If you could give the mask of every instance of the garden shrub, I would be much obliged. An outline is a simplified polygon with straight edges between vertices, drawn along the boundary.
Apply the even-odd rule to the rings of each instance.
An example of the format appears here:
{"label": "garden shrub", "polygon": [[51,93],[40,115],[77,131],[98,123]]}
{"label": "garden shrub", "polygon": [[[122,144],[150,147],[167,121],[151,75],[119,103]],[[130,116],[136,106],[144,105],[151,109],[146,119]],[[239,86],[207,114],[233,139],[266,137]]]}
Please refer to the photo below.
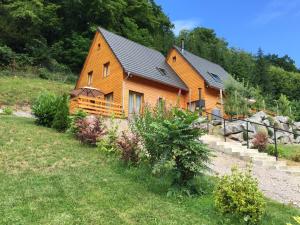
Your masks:
{"label": "garden shrub", "polygon": [[206,132],[192,125],[198,118],[198,114],[174,108],[172,110],[163,112],[162,109],[157,108],[153,111],[155,112],[147,111],[142,118],[136,120],[135,128],[142,140],[142,142],[146,150],[149,155],[151,164],[153,169],[153,173],[160,173],[161,171],[170,170],[174,173],[173,186],[188,186],[188,184],[196,175],[200,174],[206,170],[210,155],[210,151],[205,145],[198,141],[198,138]]}
{"label": "garden shrub", "polygon": [[254,135],[254,137],[252,141],[254,148],[256,148],[261,152],[265,151],[268,143],[268,136],[265,132],[259,131]]}
{"label": "garden shrub", "polygon": [[161,103],[152,109],[151,110],[149,106],[145,106],[143,115],[135,115],[133,118],[133,123],[129,124],[131,125],[131,130],[138,135],[142,139],[142,143],[148,154],[151,165],[155,164],[156,162],[160,160],[160,156],[163,154],[163,150],[159,147],[159,142],[157,142],[156,137],[155,135],[148,135],[154,133],[156,128],[151,124],[156,123],[161,123],[166,119],[170,117],[170,111],[166,110],[166,109],[162,103]]}
{"label": "garden shrub", "polygon": [[97,141],[99,141],[106,133],[106,128],[103,123],[104,122],[97,117],[93,116],[89,116],[87,117],[82,119],[78,119],[76,123],[77,130],[76,137],[82,143],[87,144],[92,146],[96,146]]}
{"label": "garden shrub", "polygon": [[109,128],[105,137],[102,139],[100,141],[97,145],[102,151],[110,153],[112,152],[116,152],[118,149],[118,143],[117,145],[118,137],[118,129],[119,127],[114,118],[115,117],[111,117],[110,119],[110,123]]}
{"label": "garden shrub", "polygon": [[139,139],[137,135],[131,133],[127,134],[125,133],[127,132],[123,131],[118,141],[117,142],[118,146],[121,151],[121,160],[127,164],[133,165],[137,165],[139,163],[140,159],[139,155],[140,151],[139,143]]}
{"label": "garden shrub", "polygon": [[75,113],[70,116],[69,117],[69,127],[68,132],[69,132],[74,135],[78,132],[77,121],[80,119],[84,119],[87,115],[87,113],[80,109],[80,110],[75,111]]}
{"label": "garden shrub", "polygon": [[3,107],[3,111],[2,114],[7,115],[12,115],[13,114],[13,110],[9,107],[5,107],[4,109]]}
{"label": "garden shrub", "polygon": [[65,93],[64,95],[58,98],[57,110],[52,124],[52,127],[59,131],[64,131],[68,128],[69,124],[69,104],[68,97]]}
{"label": "garden shrub", "polygon": [[[274,145],[267,145],[267,146],[266,150],[269,155],[276,156],[275,147]],[[277,146],[278,156],[282,156],[283,149],[279,146]]]}
{"label": "garden shrub", "polygon": [[48,92],[42,92],[37,98],[34,102],[32,106],[32,110],[33,114],[36,118],[36,123],[44,126],[51,127],[55,116],[57,111],[57,108],[58,98],[55,94]]}
{"label": "garden shrub", "polygon": [[232,215],[240,220],[245,224],[256,224],[260,221],[265,210],[265,202],[264,198],[262,194],[259,190],[257,181],[251,175],[251,171],[249,170],[245,172],[238,171],[238,168],[232,168],[232,174],[223,176],[219,181],[216,186],[214,193],[215,197],[215,204],[217,208],[221,213],[226,214]]}

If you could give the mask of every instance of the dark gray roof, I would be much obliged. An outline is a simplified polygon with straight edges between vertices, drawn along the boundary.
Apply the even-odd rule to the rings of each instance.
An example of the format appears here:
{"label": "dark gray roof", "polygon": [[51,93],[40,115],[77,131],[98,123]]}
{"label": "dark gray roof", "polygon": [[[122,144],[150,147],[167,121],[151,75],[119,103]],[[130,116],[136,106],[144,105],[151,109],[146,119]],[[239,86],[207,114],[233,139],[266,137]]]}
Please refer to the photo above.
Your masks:
{"label": "dark gray roof", "polygon": [[[180,47],[174,46],[174,48],[178,50],[183,57],[191,64],[198,73],[202,76],[209,86],[219,89],[224,89],[224,81],[228,79],[231,76],[219,65],[211,62],[205,59],[195,55],[185,50],[184,49],[183,54]],[[217,78],[219,77],[220,79]]]}
{"label": "dark gray roof", "polygon": [[[98,30],[104,37],[110,47],[126,72],[129,72],[135,75],[161,83],[178,88],[185,90],[189,90],[183,82],[171,68],[166,62],[165,58],[160,52],[150,48],[144,46],[108,31],[104,29],[99,27]],[[160,68],[164,70],[160,70]]]}

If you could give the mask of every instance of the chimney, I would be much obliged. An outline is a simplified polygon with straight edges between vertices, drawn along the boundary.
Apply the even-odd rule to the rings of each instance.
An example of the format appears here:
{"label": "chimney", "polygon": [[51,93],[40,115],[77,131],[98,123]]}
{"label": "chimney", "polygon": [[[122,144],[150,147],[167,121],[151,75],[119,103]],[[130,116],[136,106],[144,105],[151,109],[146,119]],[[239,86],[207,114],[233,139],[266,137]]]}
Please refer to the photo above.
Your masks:
{"label": "chimney", "polygon": [[181,42],[181,53],[184,53],[184,39],[182,37]]}

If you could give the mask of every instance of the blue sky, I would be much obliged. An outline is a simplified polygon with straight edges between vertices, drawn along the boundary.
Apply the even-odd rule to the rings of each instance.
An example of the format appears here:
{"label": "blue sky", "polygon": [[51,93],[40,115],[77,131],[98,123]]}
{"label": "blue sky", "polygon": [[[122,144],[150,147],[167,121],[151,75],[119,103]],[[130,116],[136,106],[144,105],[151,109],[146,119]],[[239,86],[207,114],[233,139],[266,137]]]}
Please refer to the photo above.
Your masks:
{"label": "blue sky", "polygon": [[256,54],[259,47],[263,49],[265,53],[274,53],[280,56],[287,54],[295,60],[298,67],[300,67],[300,0],[252,0],[250,1],[236,0],[154,0],[162,7],[164,11],[175,25],[174,31],[177,35],[180,29],[190,29],[197,26],[202,26],[214,29],[219,37],[224,37],[231,47],[237,47]]}

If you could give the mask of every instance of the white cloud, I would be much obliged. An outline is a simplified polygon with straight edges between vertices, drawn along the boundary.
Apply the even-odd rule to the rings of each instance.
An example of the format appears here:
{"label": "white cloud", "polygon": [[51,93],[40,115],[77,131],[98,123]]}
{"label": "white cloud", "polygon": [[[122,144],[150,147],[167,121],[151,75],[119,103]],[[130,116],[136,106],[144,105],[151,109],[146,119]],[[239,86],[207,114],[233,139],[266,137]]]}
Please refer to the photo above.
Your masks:
{"label": "white cloud", "polygon": [[173,21],[174,26],[175,26],[173,30],[176,36],[177,35],[178,35],[181,30],[185,29],[189,30],[194,28],[195,27],[200,25],[200,22],[197,20],[189,19],[187,20],[177,20]]}
{"label": "white cloud", "polygon": [[300,1],[298,0],[271,0],[266,6],[264,10],[260,13],[257,16],[254,20],[254,24],[265,25],[266,25],[274,21],[284,17],[292,17],[297,15],[300,9]]}

